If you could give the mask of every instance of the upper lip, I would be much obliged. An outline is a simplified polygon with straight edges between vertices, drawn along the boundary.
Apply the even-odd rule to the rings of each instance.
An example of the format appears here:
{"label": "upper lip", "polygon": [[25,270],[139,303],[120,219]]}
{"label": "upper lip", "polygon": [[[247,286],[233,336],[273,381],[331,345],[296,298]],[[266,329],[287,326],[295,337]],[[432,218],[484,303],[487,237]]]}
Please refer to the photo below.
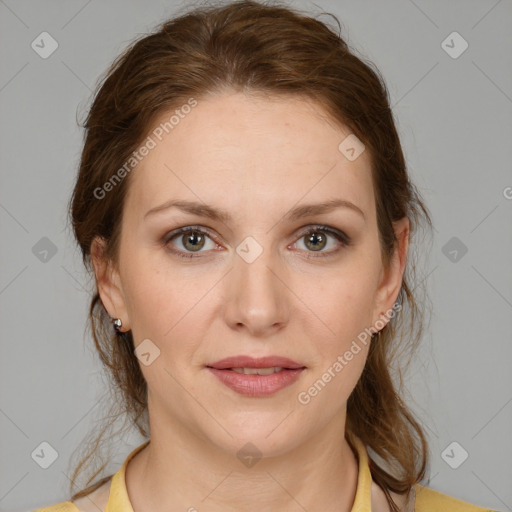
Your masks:
{"label": "upper lip", "polygon": [[226,358],[207,365],[209,367],[217,369],[242,368],[264,368],[277,367],[291,369],[305,368],[306,367],[288,358],[279,356],[270,356],[255,358],[250,356],[240,355]]}

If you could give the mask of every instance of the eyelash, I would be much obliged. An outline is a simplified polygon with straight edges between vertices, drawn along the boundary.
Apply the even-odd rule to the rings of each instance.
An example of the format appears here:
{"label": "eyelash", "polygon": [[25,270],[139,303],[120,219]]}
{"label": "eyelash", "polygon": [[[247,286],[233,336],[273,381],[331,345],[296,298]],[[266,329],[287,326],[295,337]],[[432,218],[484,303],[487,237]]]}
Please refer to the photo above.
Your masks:
{"label": "eyelash", "polygon": [[[308,228],[308,230],[301,233],[297,240],[297,241],[308,235],[319,232],[333,236],[340,243],[341,247],[327,252],[321,252],[317,254],[312,254],[312,251],[305,251],[309,253],[306,258],[312,259],[333,256],[338,253],[340,249],[350,246],[352,242],[349,236],[343,232],[328,226],[320,225],[315,225]],[[187,226],[176,230],[175,230],[165,235],[162,240],[163,245],[168,248],[169,251],[181,258],[190,260],[202,256],[197,256],[196,254],[175,249],[170,249],[167,245],[181,234],[194,231],[213,239],[210,230],[197,226]]]}

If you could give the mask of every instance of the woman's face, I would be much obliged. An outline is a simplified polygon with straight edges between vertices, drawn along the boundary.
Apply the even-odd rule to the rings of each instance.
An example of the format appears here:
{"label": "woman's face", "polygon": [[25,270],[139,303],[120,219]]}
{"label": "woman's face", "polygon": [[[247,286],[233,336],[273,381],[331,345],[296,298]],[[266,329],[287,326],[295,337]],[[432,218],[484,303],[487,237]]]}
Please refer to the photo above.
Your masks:
{"label": "woman's face", "polygon": [[[202,99],[167,134],[157,126],[168,121],[173,112],[161,116],[150,135],[155,144],[130,175],[131,183],[124,207],[118,264],[110,278],[96,266],[102,300],[111,315],[122,319],[124,330],[131,329],[148,389],[149,411],[152,431],[176,432],[185,427],[188,433],[234,455],[249,440],[265,455],[283,453],[312,439],[343,428],[347,401],[364,367],[369,345],[361,342],[361,335],[393,306],[400,288],[408,236],[388,272],[382,267],[368,151],[362,151],[349,140],[340,146],[350,132],[331,123],[317,104],[295,98],[263,99],[235,92]],[[299,367],[294,371],[286,369],[271,375],[244,375],[237,371],[218,367],[249,366],[248,362],[215,363],[238,355],[253,358],[283,357],[297,364],[269,360],[253,364],[262,367]],[[312,206],[334,201],[345,201],[354,205],[322,208]],[[406,219],[397,224],[397,235],[408,233]],[[164,207],[175,200],[190,206]]]}

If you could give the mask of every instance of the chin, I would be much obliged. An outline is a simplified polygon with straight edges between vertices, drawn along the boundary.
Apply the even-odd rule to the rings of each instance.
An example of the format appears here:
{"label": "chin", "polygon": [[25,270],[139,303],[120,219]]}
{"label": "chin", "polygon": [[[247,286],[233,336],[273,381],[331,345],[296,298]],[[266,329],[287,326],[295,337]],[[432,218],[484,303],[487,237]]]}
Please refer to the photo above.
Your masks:
{"label": "chin", "polygon": [[292,450],[307,439],[307,431],[303,422],[297,423],[295,418],[291,423],[292,415],[283,421],[286,415],[281,412],[274,414],[265,414],[263,418],[257,413],[247,415],[243,420],[240,414],[232,421],[224,421],[222,424],[225,429],[216,429],[215,433],[211,432],[207,435],[211,441],[224,451],[239,458],[244,455],[244,451],[250,452],[254,450],[259,456],[272,457],[279,456]]}

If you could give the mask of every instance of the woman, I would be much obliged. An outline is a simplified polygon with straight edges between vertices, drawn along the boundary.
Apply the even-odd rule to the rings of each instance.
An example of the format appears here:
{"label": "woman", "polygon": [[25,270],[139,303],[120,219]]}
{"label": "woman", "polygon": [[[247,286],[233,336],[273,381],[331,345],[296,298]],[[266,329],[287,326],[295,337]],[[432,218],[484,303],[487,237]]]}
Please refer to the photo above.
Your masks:
{"label": "woman", "polygon": [[[422,221],[431,226],[430,216],[408,175],[383,80],[375,70],[354,55],[340,36],[322,23],[283,6],[246,1],[191,11],[162,25],[158,31],[137,41],[116,60],[97,92],[86,123],[86,138],[71,207],[72,224],[87,267],[94,272],[97,291],[91,302],[90,317],[94,340],[127,415],[147,440],[129,454],[119,472],[91,484],[104,465],[89,478],[87,488],[73,494],[71,500],[42,511],[317,511],[479,511],[486,510],[421,486],[428,466],[428,448],[422,428],[400,397],[392,370],[392,356],[402,340],[412,348],[421,336],[421,307],[413,294],[413,268],[408,246]],[[101,436],[73,474],[75,484],[84,464],[93,459]]]}

